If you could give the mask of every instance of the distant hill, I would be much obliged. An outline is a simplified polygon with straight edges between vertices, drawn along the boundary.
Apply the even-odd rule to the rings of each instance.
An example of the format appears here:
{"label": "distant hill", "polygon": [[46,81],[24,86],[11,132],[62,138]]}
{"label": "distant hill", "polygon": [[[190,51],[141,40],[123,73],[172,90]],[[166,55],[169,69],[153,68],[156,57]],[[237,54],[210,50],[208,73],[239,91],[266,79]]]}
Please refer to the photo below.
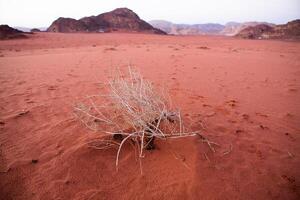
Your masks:
{"label": "distant hill", "polygon": [[36,32],[41,32],[41,30],[37,28],[34,28],[29,31],[33,33]]}
{"label": "distant hill", "polygon": [[0,38],[1,40],[8,39],[24,38],[28,37],[24,34],[25,33],[21,31],[13,28],[7,25],[0,25]]}
{"label": "distant hill", "polygon": [[162,20],[153,20],[148,22],[156,28],[160,29],[164,31],[169,34],[180,35],[218,35],[233,36],[240,32],[241,30],[250,26],[253,26],[261,24],[265,24],[271,26],[275,26],[275,24],[273,24],[265,22],[246,22],[242,23],[234,22],[228,22],[227,24],[223,25],[216,23],[194,24],[188,25],[190,24],[176,24],[168,21]]}
{"label": "distant hill", "polygon": [[115,31],[136,32],[150,33],[161,34],[167,34],[163,31],[158,29],[151,26],[151,25],[139,18],[139,16],[131,10],[127,8],[119,8],[109,12],[108,12],[95,16],[85,17],[78,20],[70,18],[63,18],[61,17],[54,21],[51,25],[47,30],[49,32],[67,32],[65,33],[72,32],[111,32]]}
{"label": "distant hill", "polygon": [[264,24],[273,27],[271,26],[275,26],[275,24],[264,22],[246,22],[242,23],[234,22],[228,22],[225,26],[225,28],[221,31],[221,35],[232,36],[236,35],[237,34],[242,30],[248,27]]}
{"label": "distant hill", "polygon": [[32,29],[39,29],[41,31],[46,31],[47,27],[39,27],[35,28],[34,26],[34,28],[24,27],[17,26],[12,28],[25,32],[31,32]]}
{"label": "distant hill", "polygon": [[211,34],[215,35],[220,33],[224,28],[224,26],[220,24],[215,23],[199,24],[195,24],[191,25],[187,24],[175,24],[171,22],[163,20],[153,20],[148,22],[154,27],[164,31],[165,32],[169,34],[180,35],[202,35]]}
{"label": "distant hill", "polygon": [[287,23],[287,24],[272,26],[265,24],[263,24],[252,26],[247,27],[243,29],[238,33],[237,32],[236,37],[239,37],[249,39],[300,39],[300,19],[299,19]]}

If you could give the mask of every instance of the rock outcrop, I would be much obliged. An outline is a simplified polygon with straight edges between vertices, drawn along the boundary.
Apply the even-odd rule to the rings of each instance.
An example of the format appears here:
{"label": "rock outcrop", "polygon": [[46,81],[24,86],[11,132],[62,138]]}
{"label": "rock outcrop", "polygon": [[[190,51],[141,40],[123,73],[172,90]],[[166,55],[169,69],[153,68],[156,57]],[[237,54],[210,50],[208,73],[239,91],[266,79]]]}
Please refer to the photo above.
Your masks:
{"label": "rock outcrop", "polygon": [[165,32],[151,26],[151,25],[139,18],[139,16],[129,9],[125,8],[119,8],[110,12],[104,13],[97,16],[84,17],[78,20],[70,18],[59,18],[53,22],[47,30],[49,32],[66,32],[64,33],[71,32],[111,32],[115,31],[130,32],[142,32],[147,33],[166,34]]}
{"label": "rock outcrop", "polygon": [[51,24],[51,25],[47,30],[47,32],[84,32],[88,31],[88,29],[84,22],[82,22],[82,21],[70,18],[66,18],[60,17]]}
{"label": "rock outcrop", "polygon": [[299,19],[287,23],[287,24],[278,25],[274,26],[262,25],[251,26],[246,28],[242,30],[235,36],[248,39],[300,39],[300,21]]}
{"label": "rock outcrop", "polygon": [[268,25],[264,24],[260,24],[255,26],[250,26],[243,29],[235,36],[248,39],[259,39],[268,38],[265,35],[265,33],[270,33],[274,31],[274,28]]}
{"label": "rock outcrop", "polygon": [[274,27],[274,31],[268,36],[271,38],[275,38],[290,39],[288,38],[295,39],[300,39],[300,19],[295,20],[291,21],[286,24],[280,25],[278,25]]}

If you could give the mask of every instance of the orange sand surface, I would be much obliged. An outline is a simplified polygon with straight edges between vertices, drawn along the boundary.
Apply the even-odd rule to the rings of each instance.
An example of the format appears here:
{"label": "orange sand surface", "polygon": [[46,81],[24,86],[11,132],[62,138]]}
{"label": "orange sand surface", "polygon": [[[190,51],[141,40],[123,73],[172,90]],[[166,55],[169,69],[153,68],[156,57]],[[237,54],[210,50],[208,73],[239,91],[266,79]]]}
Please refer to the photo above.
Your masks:
{"label": "orange sand surface", "polygon": [[[300,42],[248,40],[222,37],[198,36],[166,36],[142,34],[111,33],[99,34],[67,34],[37,33],[26,39],[0,41],[0,199],[41,199],[45,200],[62,199],[201,199],[300,199]],[[118,173],[115,167],[116,149],[98,150],[89,148],[85,143],[90,139],[99,137],[100,133],[91,132],[73,116],[73,106],[86,96],[97,94],[99,83],[107,80],[112,66],[127,67],[129,63],[139,69],[145,78],[159,87],[167,87],[173,100],[181,110],[184,116],[193,120],[199,128],[203,123],[202,133],[220,145],[214,154],[198,137],[194,137],[157,141],[155,150],[147,151],[143,160],[143,175],[140,174],[139,165],[130,144],[126,144],[121,154]]]}

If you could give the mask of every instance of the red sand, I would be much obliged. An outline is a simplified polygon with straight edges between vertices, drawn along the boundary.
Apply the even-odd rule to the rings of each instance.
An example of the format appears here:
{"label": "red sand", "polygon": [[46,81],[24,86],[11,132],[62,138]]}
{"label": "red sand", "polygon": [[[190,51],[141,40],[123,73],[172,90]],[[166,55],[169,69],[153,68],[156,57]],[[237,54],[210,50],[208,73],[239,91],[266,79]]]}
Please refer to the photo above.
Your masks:
{"label": "red sand", "polygon": [[[135,34],[61,34],[39,33],[27,39],[0,41],[0,131],[0,199],[140,199],[300,199],[300,193],[300,122],[300,42],[244,40],[221,37],[189,36],[166,36]],[[97,84],[105,80],[112,66],[124,67],[129,63],[135,65],[146,78],[158,85],[168,87],[175,102],[182,110],[185,116],[204,123],[206,128],[203,132],[208,138],[220,144],[215,154],[197,137],[158,142],[156,150],[146,152],[146,156],[143,160],[143,177],[139,172],[139,165],[129,144],[122,150],[119,173],[115,169],[116,149],[101,151],[88,148],[85,144],[88,139],[98,137],[97,133],[89,131],[75,119],[72,113],[74,104],[87,95],[97,93]],[[198,122],[195,128],[201,127]],[[232,146],[232,152],[227,153]]]}

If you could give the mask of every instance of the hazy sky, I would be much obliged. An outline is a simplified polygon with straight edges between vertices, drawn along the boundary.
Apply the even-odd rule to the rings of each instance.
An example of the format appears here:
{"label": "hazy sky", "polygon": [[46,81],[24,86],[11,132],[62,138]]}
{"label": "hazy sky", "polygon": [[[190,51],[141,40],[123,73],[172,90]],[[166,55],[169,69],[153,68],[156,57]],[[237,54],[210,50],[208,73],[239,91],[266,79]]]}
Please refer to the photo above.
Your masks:
{"label": "hazy sky", "polygon": [[46,27],[50,25],[52,21],[59,17],[70,17],[78,19],[85,16],[95,15],[112,10],[119,7],[128,7],[138,14],[144,20],[162,19],[178,23],[203,23],[214,22],[223,24],[229,21],[236,21],[240,22],[249,21],[266,21],[276,23],[283,23],[300,17],[300,0],[105,0],[43,0],[0,0],[0,24],[8,24],[12,26],[37,27]]}

